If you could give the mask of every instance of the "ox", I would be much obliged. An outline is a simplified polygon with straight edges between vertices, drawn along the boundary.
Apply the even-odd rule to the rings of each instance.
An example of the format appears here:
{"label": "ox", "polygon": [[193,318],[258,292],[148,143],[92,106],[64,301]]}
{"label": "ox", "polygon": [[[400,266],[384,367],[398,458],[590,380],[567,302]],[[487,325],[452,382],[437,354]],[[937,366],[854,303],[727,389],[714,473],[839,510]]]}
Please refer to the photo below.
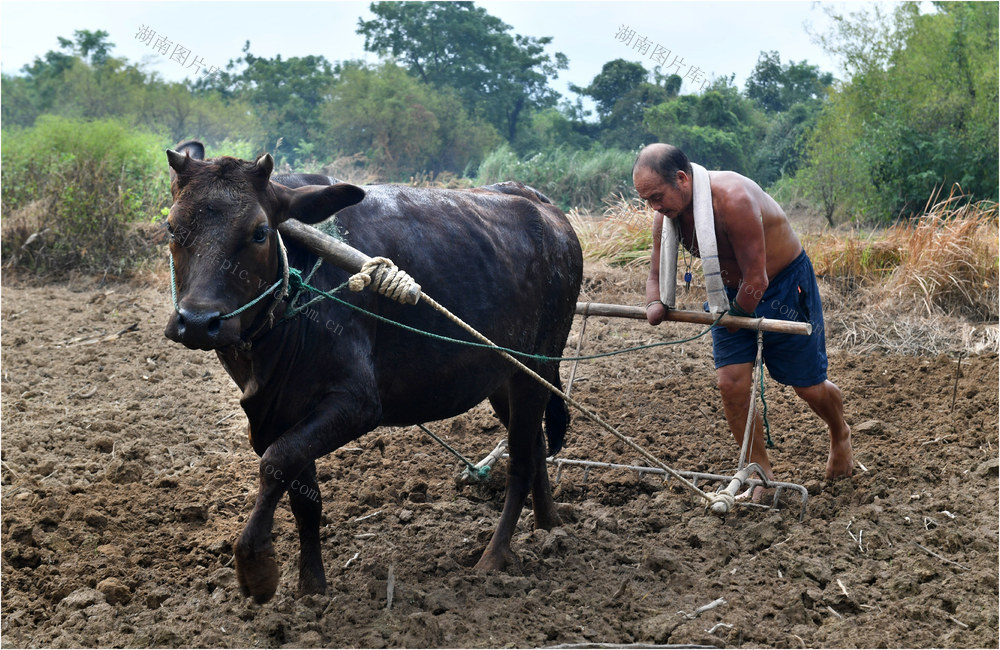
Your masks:
{"label": "ox", "polygon": [[[168,151],[173,202],[168,219],[176,305],[164,332],[168,338],[194,349],[214,350],[241,393],[252,445],[259,457],[259,491],[246,526],[234,544],[237,577],[243,593],[265,603],[276,591],[279,573],[272,542],[273,513],[287,491],[300,538],[298,593],[323,593],[326,587],[319,538],[321,508],[314,461],[379,426],[404,426],[456,416],[487,398],[507,431],[510,457],[505,500],[499,523],[475,568],[482,570],[502,569],[511,558],[510,539],[530,488],[536,528],[559,525],[545,463],[546,452],[560,449],[570,417],[564,402],[494,352],[421,337],[328,300],[314,304],[306,315],[283,319],[287,300],[279,291],[263,294],[283,273],[276,228],[286,219],[329,226],[331,218],[350,245],[372,256],[388,256],[415,278],[426,292],[499,345],[541,355],[560,356],[567,338],[582,277],[582,248],[564,214],[539,193],[515,182],[462,191],[379,185],[362,188],[318,175],[272,176],[273,158],[267,153],[250,162],[229,157],[206,159],[202,144],[189,140]],[[425,304],[401,305],[372,292],[343,292],[346,301],[421,330],[468,339],[463,331]],[[310,281],[315,286],[336,288],[349,277],[345,271],[325,263]],[[296,269],[311,270],[317,258],[286,240],[288,265]],[[552,384],[559,384],[558,361],[534,361],[527,364]]]}

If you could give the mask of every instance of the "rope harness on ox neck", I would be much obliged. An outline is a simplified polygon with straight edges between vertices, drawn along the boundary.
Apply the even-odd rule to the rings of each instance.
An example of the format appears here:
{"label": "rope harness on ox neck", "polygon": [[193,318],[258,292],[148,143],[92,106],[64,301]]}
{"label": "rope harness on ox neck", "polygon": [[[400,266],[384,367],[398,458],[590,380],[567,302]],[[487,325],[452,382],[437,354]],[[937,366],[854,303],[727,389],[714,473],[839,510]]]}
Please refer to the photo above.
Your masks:
{"label": "rope harness on ox neck", "polygon": [[[278,323],[293,319],[313,304],[327,298],[343,302],[332,295],[346,286],[356,293],[371,285],[374,291],[402,303],[415,304],[419,298],[419,291],[412,291],[413,286],[419,287],[410,275],[398,268],[389,258],[376,257],[365,263],[359,272],[351,276],[349,280],[329,293],[311,285],[310,281],[324,261],[320,257],[304,278],[300,270],[289,267],[286,248],[280,233],[275,229],[281,273],[281,277],[255,298],[233,311],[219,317],[220,320],[228,320],[248,311],[269,296],[273,297],[273,303],[263,324],[250,334],[242,338],[238,348],[246,352],[251,349],[253,340],[267,328],[275,326],[274,313],[280,303],[289,298],[285,311]],[[172,303],[176,312],[180,313],[175,265],[172,253],[168,251]],[[303,292],[317,293],[316,297],[301,305],[295,305]]]}

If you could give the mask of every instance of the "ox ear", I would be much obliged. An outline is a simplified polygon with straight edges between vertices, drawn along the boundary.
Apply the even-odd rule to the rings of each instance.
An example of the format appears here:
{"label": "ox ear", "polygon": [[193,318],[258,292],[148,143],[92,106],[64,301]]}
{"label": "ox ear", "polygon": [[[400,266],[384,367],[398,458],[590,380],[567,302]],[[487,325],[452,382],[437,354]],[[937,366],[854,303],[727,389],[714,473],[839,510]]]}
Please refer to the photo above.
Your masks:
{"label": "ox ear", "polygon": [[255,189],[262,192],[267,189],[274,166],[274,160],[270,153],[264,153],[257,158],[252,169],[248,173],[251,182]]}
{"label": "ox ear", "polygon": [[205,151],[204,145],[195,139],[177,143],[175,150],[166,150],[169,165],[171,169],[170,173],[172,186],[176,183],[177,188],[183,187],[186,182],[185,176],[190,172],[194,164],[193,160],[204,161]]}
{"label": "ox ear", "polygon": [[348,183],[338,183],[330,186],[306,186],[295,189],[285,189],[288,200],[284,218],[293,218],[308,224],[314,224],[323,221],[340,210],[360,202],[365,196],[364,189]]}
{"label": "ox ear", "polygon": [[196,160],[205,160],[205,147],[200,141],[194,140],[189,140],[178,143],[173,150],[181,154],[188,154],[192,158]]}

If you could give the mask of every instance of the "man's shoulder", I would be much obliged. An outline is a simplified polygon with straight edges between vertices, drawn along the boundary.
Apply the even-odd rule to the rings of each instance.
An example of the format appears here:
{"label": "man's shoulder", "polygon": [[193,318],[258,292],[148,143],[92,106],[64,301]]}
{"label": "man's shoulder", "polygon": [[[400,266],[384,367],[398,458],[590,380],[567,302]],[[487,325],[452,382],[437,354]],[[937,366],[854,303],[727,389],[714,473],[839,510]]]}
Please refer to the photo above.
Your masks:
{"label": "man's shoulder", "polygon": [[710,179],[713,195],[717,193],[723,194],[742,193],[749,193],[750,189],[754,184],[752,180],[734,171],[720,170],[709,172]]}
{"label": "man's shoulder", "polygon": [[727,212],[734,211],[741,211],[752,208],[757,198],[754,193],[755,183],[747,177],[732,171],[715,171],[710,174],[713,201],[713,205],[717,211]]}

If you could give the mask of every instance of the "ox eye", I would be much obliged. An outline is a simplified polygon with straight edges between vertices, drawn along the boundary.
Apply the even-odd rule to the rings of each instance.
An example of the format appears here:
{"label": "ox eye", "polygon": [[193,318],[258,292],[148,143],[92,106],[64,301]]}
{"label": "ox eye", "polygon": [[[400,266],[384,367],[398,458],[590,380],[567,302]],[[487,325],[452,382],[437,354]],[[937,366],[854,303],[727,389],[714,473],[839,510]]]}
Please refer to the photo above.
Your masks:
{"label": "ox eye", "polygon": [[265,225],[261,225],[255,229],[252,239],[254,243],[263,243],[267,240],[268,236],[271,231],[271,228]]}

